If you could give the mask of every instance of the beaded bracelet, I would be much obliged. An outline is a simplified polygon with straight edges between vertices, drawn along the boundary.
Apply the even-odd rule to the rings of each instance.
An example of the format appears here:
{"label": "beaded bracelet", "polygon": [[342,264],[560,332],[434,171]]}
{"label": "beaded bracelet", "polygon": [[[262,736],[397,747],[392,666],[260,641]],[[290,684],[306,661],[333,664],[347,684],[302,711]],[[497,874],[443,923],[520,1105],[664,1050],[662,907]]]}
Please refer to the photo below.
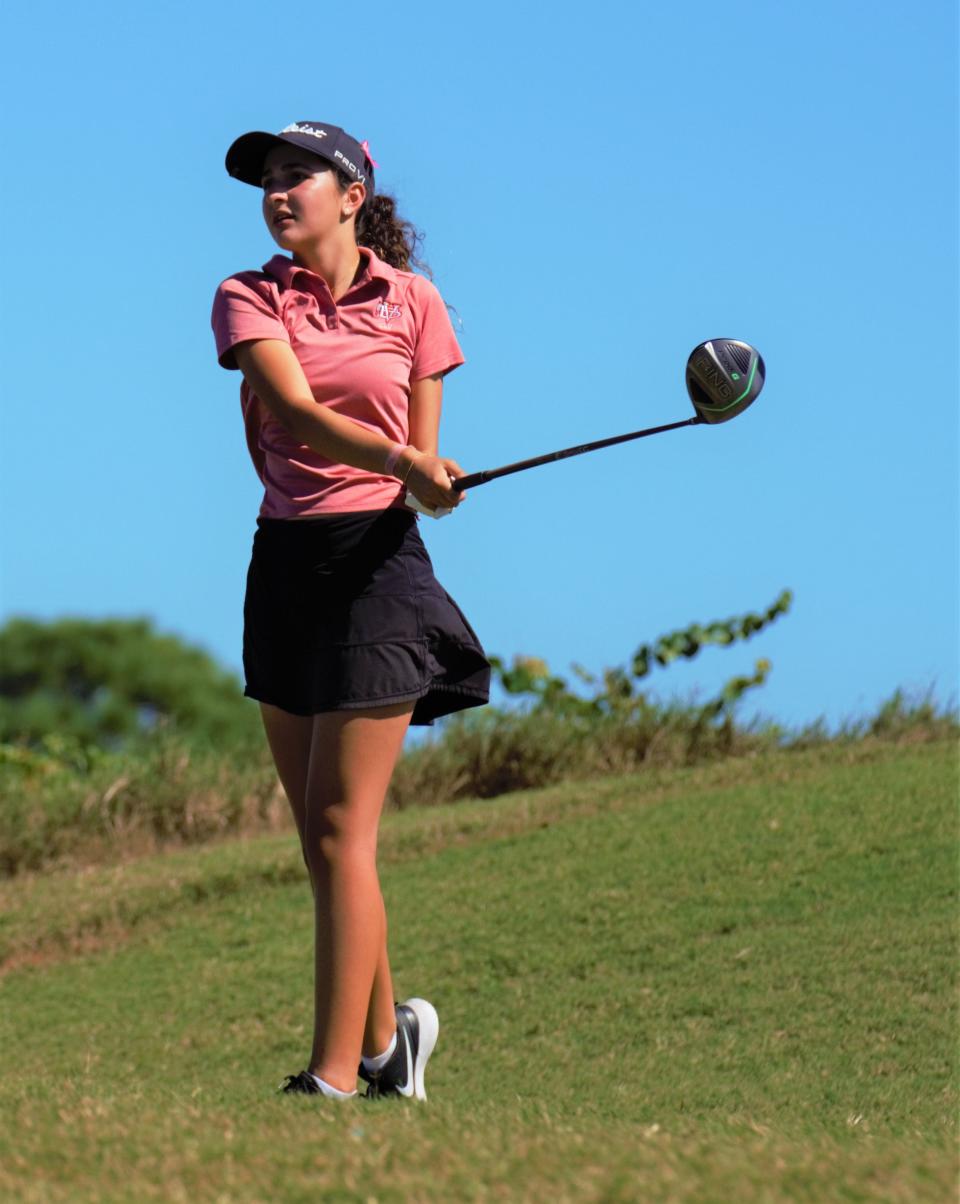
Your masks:
{"label": "beaded bracelet", "polygon": [[401,483],[405,486],[414,462],[417,457],[427,454],[414,448],[416,455],[410,462],[407,467],[407,470],[404,476],[400,479]]}

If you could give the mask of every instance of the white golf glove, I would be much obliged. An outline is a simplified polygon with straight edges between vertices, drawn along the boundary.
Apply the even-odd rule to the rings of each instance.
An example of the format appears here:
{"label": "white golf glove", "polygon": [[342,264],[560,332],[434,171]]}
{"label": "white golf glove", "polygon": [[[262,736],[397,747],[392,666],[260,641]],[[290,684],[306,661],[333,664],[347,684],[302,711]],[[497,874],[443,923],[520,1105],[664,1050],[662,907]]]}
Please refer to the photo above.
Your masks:
{"label": "white golf glove", "polygon": [[426,516],[437,519],[450,515],[452,512],[452,507],[442,507],[432,508],[427,506],[418,499],[412,494],[408,492],[405,497],[405,505],[410,508]]}

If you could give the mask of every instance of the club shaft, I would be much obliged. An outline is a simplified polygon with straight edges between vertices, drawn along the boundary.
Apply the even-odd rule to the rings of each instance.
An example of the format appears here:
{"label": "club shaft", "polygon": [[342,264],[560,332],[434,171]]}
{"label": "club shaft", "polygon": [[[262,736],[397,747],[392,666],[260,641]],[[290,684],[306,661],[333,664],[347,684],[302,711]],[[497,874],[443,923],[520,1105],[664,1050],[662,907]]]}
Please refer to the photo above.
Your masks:
{"label": "club shaft", "polygon": [[600,440],[587,444],[570,447],[493,469],[480,471],[457,479],[453,484],[453,489],[459,492],[507,475],[632,440],[704,422],[699,414],[689,419]]}

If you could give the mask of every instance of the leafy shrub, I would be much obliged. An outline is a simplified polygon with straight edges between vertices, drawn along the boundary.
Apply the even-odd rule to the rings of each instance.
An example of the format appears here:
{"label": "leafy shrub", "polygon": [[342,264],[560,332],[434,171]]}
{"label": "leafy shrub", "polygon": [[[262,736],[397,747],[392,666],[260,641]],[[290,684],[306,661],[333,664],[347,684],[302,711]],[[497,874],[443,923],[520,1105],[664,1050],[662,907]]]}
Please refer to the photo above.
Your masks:
{"label": "leafy shrub", "polygon": [[238,831],[286,826],[288,808],[265,743],[227,743],[220,747],[188,741],[176,734],[159,733],[121,752],[111,753],[72,738],[48,738],[40,749],[0,744],[0,875],[38,868],[81,850],[91,856],[97,848],[136,850],[166,842],[191,843]]}
{"label": "leafy shrub", "polygon": [[116,749],[145,733],[165,728],[218,740],[256,736],[260,718],[244,698],[237,676],[222,669],[207,653],[175,636],[156,633],[149,619],[103,619],[63,618],[49,622],[18,616],[0,627],[0,740],[38,745],[51,734]]}
{"label": "leafy shrub", "polygon": [[[0,743],[0,875],[40,869],[69,857],[104,858],[156,847],[293,825],[254,704],[242,697],[237,683],[176,645],[156,644],[148,626],[138,623],[122,632],[112,620],[105,631],[68,629],[68,646],[87,643],[86,651],[73,659],[61,648],[42,672],[26,671],[47,639],[22,629],[0,651],[22,649],[4,669],[1,685],[20,682],[7,715],[48,715],[30,724],[17,742]],[[791,594],[785,590],[765,612],[675,631],[637,649],[629,663],[594,676],[574,665],[579,691],[535,657],[517,656],[509,667],[492,657],[500,683],[515,704],[461,712],[442,722],[434,737],[407,751],[395,770],[386,805],[394,808],[444,803],[463,797],[486,797],[556,782],[637,771],[647,766],[680,766],[772,747],[805,748],[836,740],[925,740],[956,736],[957,708],[938,711],[930,693],[913,701],[899,689],[869,718],[846,724],[832,735],[822,719],[793,734],[772,721],[747,727],[735,721],[736,707],[747,692],[762,685],[771,670],[769,660],[756,660],[753,674],[733,676],[707,703],[661,702],[637,684],[652,671],[711,644],[725,646],[753,637],[789,609]],[[125,719],[104,725],[103,714],[123,714],[94,702],[100,672],[107,673],[115,691],[136,707],[149,695],[159,714],[164,697],[172,719],[132,729]],[[127,659],[126,641],[145,641],[153,656],[169,654],[168,670],[148,669],[140,653]],[[76,719],[51,732],[44,725],[58,715]],[[176,692],[202,681],[189,705]],[[49,700],[66,688],[74,691],[74,710],[69,699]],[[31,639],[38,640],[29,656],[22,650]]]}

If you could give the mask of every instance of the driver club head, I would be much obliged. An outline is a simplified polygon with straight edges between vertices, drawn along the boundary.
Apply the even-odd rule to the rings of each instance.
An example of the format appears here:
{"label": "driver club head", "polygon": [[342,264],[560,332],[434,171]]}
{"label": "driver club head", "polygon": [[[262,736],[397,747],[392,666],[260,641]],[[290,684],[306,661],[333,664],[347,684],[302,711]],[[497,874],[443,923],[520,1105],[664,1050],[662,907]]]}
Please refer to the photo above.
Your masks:
{"label": "driver club head", "polygon": [[725,422],[741,413],[757,398],[764,384],[765,370],[763,359],[755,348],[743,341],[720,338],[699,344],[690,355],[686,366],[686,388],[700,420],[712,424]]}

